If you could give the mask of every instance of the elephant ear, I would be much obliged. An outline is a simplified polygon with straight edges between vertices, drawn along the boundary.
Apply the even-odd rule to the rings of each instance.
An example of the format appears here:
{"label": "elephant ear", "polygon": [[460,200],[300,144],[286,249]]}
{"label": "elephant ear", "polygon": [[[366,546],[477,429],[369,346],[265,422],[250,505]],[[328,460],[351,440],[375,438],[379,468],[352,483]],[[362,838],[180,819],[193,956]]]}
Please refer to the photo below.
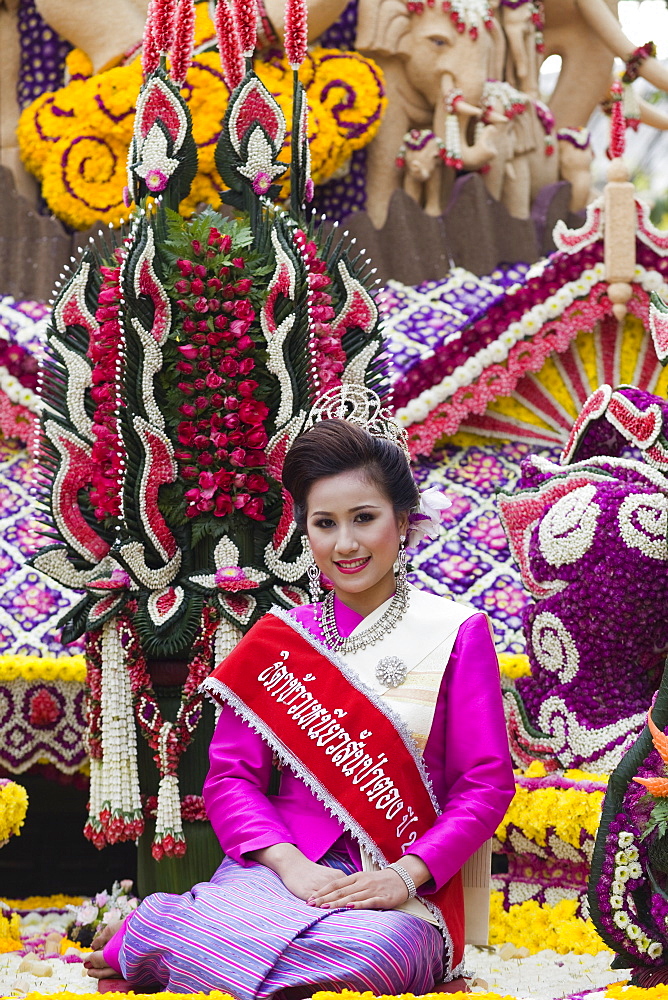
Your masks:
{"label": "elephant ear", "polygon": [[394,56],[403,51],[404,40],[410,29],[411,16],[405,0],[362,0],[359,7],[357,33],[355,46],[358,51],[377,55]]}

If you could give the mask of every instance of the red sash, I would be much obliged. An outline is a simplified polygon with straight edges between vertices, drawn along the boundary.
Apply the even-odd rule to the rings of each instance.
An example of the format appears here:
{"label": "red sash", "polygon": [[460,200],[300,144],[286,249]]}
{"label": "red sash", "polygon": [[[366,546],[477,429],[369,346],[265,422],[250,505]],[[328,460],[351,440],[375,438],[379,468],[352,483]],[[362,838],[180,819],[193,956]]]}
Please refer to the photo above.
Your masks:
{"label": "red sash", "polygon": [[[290,616],[273,611],[259,621],[202,685],[217,702],[230,704],[332,812],[380,866],[397,860],[432,827],[440,813],[419,754],[403,721],[350,670]],[[437,919],[448,944],[453,968],[462,961],[464,945],[464,908],[461,878],[459,872],[439,891],[421,896]]]}

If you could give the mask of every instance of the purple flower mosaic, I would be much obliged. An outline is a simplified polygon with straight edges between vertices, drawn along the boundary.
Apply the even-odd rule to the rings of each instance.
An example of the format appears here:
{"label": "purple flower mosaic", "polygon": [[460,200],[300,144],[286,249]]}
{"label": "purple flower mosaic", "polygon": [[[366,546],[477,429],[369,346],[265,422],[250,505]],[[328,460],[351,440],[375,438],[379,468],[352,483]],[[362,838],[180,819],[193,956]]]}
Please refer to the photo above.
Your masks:
{"label": "purple flower mosaic", "polygon": [[[436,538],[422,541],[412,560],[412,580],[418,587],[469,603],[490,615],[494,626],[497,648],[502,652],[522,653],[526,649],[522,628],[524,611],[531,599],[522,582],[520,571],[512,557],[509,545],[498,514],[496,496],[498,491],[512,489],[521,474],[520,464],[529,454],[529,445],[512,443],[463,448],[449,445],[416,464],[415,473],[420,489],[438,485],[453,503],[444,513],[442,535]],[[556,459],[556,451],[545,454]]]}

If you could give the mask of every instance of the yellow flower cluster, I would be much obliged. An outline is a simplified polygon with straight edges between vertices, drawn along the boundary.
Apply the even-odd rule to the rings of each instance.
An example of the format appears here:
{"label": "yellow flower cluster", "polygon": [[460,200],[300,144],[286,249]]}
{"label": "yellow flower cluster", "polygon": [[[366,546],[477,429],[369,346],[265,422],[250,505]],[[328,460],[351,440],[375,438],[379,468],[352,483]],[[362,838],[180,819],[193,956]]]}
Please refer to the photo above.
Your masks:
{"label": "yellow flower cluster", "polygon": [[563,789],[551,787],[530,790],[517,785],[515,795],[495,835],[502,841],[506,841],[508,824],[512,824],[521,830],[523,835],[544,847],[548,829],[553,829],[560,839],[576,848],[580,848],[580,834],[583,829],[592,836],[596,833],[599,824],[601,808],[604,792],[589,792],[575,788]]}
{"label": "yellow flower cluster", "polygon": [[[321,991],[313,994],[312,1000],[443,1000],[443,992],[418,995],[408,993],[397,995],[375,995],[369,991],[361,993],[344,989],[340,992]],[[477,1000],[515,1000],[509,995],[502,996],[496,993],[476,993]],[[470,1000],[471,993],[457,992],[447,993],[447,997],[462,998],[466,997]]]}
{"label": "yellow flower cluster", "polygon": [[25,788],[11,781],[5,784],[0,784],[0,846],[8,840],[11,835],[20,835],[20,829],[24,821],[28,805],[28,797]]}
{"label": "yellow flower cluster", "polygon": [[526,654],[521,654],[501,653],[499,656],[500,671],[502,676],[512,680],[531,675],[531,669],[529,659]]}
{"label": "yellow flower cluster", "polygon": [[516,947],[525,946],[532,954],[545,949],[551,949],[560,954],[571,952],[578,954],[595,954],[608,949],[598,934],[592,922],[575,916],[579,904],[578,900],[563,900],[552,906],[532,900],[511,906],[507,912],[503,907],[503,893],[494,891],[491,895],[490,920],[490,944],[513,943]]}
{"label": "yellow flower cluster", "polygon": [[18,914],[13,914],[9,917],[4,916],[0,912],[0,954],[19,950],[23,947],[20,937],[20,919]]}
{"label": "yellow flower cluster", "polygon": [[647,989],[631,986],[627,986],[623,983],[617,983],[608,987],[606,991],[606,1000],[640,1000],[668,1000],[668,984],[662,984]]}
{"label": "yellow flower cluster", "polygon": [[[42,183],[42,194],[52,212],[70,226],[84,230],[98,220],[116,225],[128,212],[123,203],[127,153],[132,135],[135,105],[142,79],[140,58],[90,76],[90,62],[78,49],[68,56],[69,83],[58,91],[44,93],[23,111],[17,131],[24,166]],[[324,183],[345,165],[352,153],[372,140],[380,124],[386,104],[381,72],[372,61],[354,52],[318,48],[311,51],[300,70],[309,105],[309,137],[314,184]],[[214,35],[207,4],[197,4],[196,54],[182,90],[190,109],[200,165],[189,196],[180,209],[188,215],[201,203],[218,204],[222,183],[214,162],[215,147],[229,94],[222,75],[218,52],[200,50]],[[279,103],[290,129],[292,110],[292,71],[285,59],[274,56],[256,59],[254,70]],[[289,150],[286,145],[282,156],[289,164]],[[282,196],[289,193],[289,184],[284,186]]]}
{"label": "yellow flower cluster", "polygon": [[5,904],[11,908],[23,911],[32,910],[65,909],[68,905],[79,906],[84,903],[86,897],[80,896],[72,896],[61,894],[55,894],[47,896],[32,896],[20,899],[0,898],[0,902]]}
{"label": "yellow flower cluster", "polygon": [[8,682],[19,680],[67,681],[83,683],[86,677],[86,668],[85,657],[81,655],[57,657],[48,657],[8,655],[0,657],[0,682]]}
{"label": "yellow flower cluster", "polygon": [[80,943],[64,937],[61,941],[60,946],[60,954],[64,955],[68,949],[73,948],[81,952],[90,953],[94,949],[81,945]]}

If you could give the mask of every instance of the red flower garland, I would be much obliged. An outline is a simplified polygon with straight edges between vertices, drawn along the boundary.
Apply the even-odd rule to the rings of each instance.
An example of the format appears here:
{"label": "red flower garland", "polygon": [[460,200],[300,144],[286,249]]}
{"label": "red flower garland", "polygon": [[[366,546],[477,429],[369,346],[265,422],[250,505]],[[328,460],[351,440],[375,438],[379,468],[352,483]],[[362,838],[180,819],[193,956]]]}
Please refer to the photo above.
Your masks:
{"label": "red flower garland", "polygon": [[156,43],[153,27],[154,11],[156,0],[150,0],[147,12],[142,44],[142,66],[145,79],[158,68],[160,60],[160,52]]}
{"label": "red flower garland", "polygon": [[258,13],[256,0],[233,0],[234,16],[243,54],[247,59],[252,56],[256,46]]}
{"label": "red flower garland", "polygon": [[175,22],[174,39],[171,52],[171,66],[170,73],[171,77],[177,84],[182,85],[185,80],[187,72],[191,64],[194,44],[195,20],[195,13],[194,0],[179,0],[175,16]]}
{"label": "red flower garland", "polygon": [[284,44],[288,61],[293,69],[297,69],[306,57],[308,40],[307,21],[307,9],[305,0],[286,0],[285,12]]}
{"label": "red flower garland", "polygon": [[99,331],[91,333],[87,355],[93,363],[91,396],[96,405],[92,419],[92,432],[95,439],[92,449],[93,470],[90,497],[95,517],[100,521],[119,515],[121,504],[121,457],[123,449],[117,415],[120,400],[117,381],[118,377],[117,367],[120,361],[120,347],[123,337],[120,316],[120,300],[122,296],[120,285],[121,265],[126,251],[119,247],[114,253],[116,264],[99,268],[103,277],[96,313]]}
{"label": "red flower garland", "polygon": [[245,66],[238,33],[234,18],[227,0],[217,0],[215,11],[214,22],[221,61],[225,80],[231,93],[243,79],[245,72]]}
{"label": "red flower garland", "polygon": [[265,448],[269,440],[263,423],[269,413],[268,405],[253,396],[259,385],[250,375],[256,365],[254,341],[248,333],[256,319],[256,311],[247,295],[253,284],[253,278],[240,276],[246,264],[243,257],[232,258],[231,265],[221,266],[216,273],[208,262],[209,257],[232,250],[232,239],[214,228],[210,231],[208,248],[195,239],[191,245],[196,262],[183,258],[176,261],[181,277],[174,285],[178,298],[180,331],[188,342],[178,344],[182,359],[175,365],[181,377],[177,389],[188,399],[177,407],[182,419],[177,428],[178,446],[174,453],[183,479],[198,481],[185,494],[187,517],[192,518],[204,512],[221,518],[237,510],[256,521],[265,520],[263,495],[269,488],[268,481],[260,471],[266,464]]}
{"label": "red flower garland", "polygon": [[318,249],[316,243],[309,239],[303,230],[297,229],[294,235],[294,240],[308,274],[308,294],[311,340],[309,350],[312,390],[314,399],[339,382],[346,363],[346,356],[341,345],[341,340],[333,331],[331,321],[335,319],[335,312],[332,306],[332,297],[327,290],[331,285],[326,262],[318,258]]}

